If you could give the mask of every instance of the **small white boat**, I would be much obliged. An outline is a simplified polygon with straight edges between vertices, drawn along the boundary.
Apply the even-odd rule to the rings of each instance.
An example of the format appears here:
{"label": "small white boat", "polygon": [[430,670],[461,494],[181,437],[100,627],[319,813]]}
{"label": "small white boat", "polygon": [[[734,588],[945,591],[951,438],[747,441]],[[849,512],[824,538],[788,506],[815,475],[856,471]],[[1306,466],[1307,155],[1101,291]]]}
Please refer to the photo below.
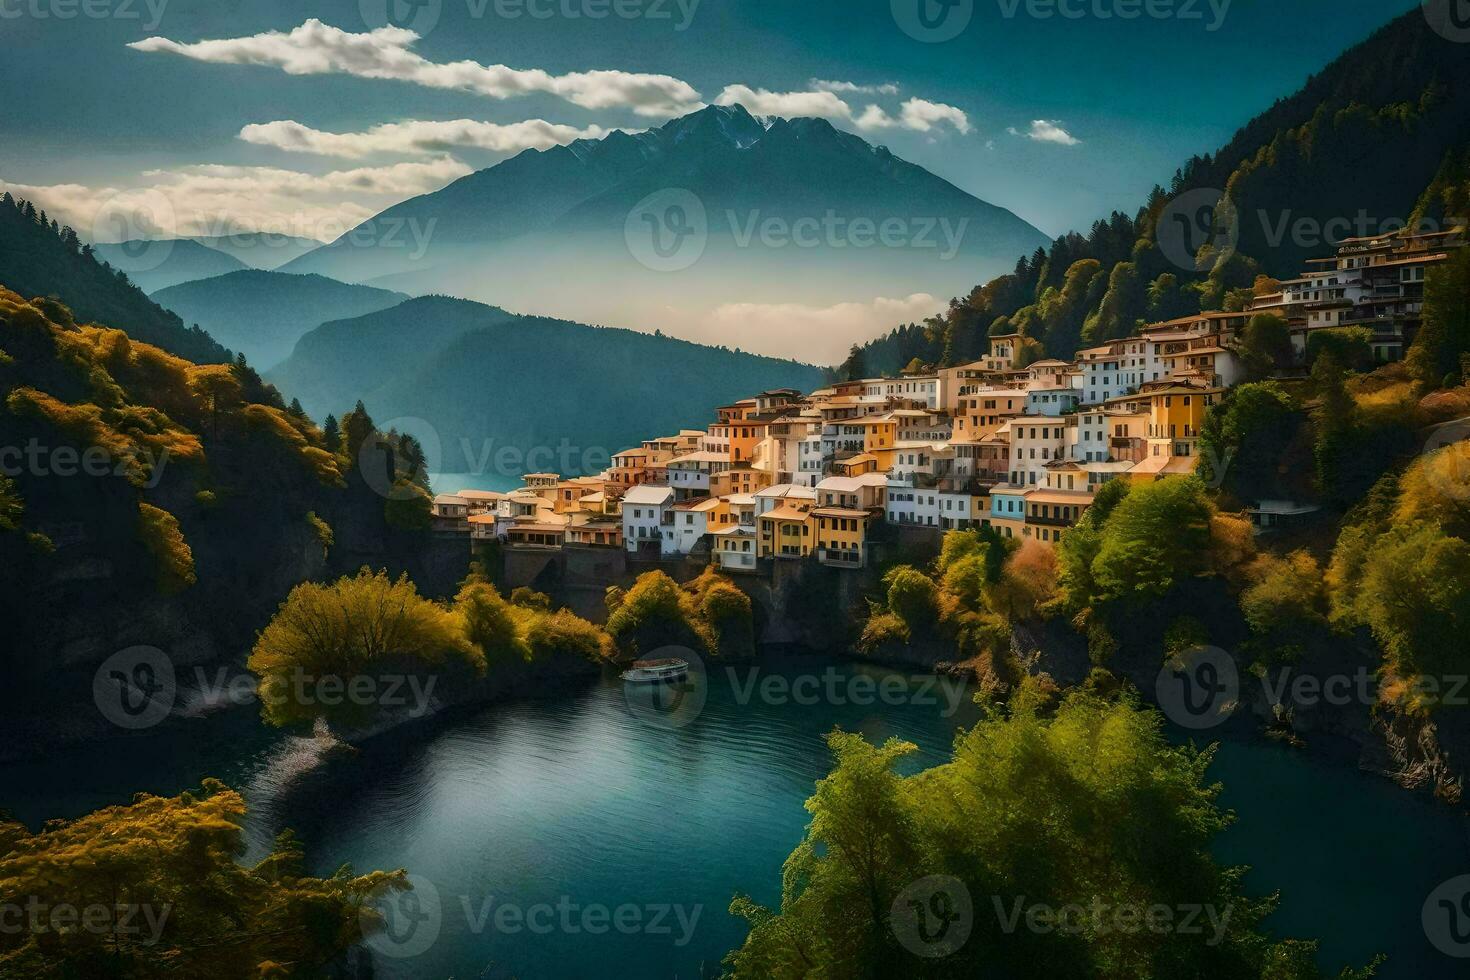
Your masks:
{"label": "small white boat", "polygon": [[620,677],[627,683],[657,684],[678,682],[687,678],[689,666],[685,660],[674,658],[635,661],[629,670],[623,672]]}

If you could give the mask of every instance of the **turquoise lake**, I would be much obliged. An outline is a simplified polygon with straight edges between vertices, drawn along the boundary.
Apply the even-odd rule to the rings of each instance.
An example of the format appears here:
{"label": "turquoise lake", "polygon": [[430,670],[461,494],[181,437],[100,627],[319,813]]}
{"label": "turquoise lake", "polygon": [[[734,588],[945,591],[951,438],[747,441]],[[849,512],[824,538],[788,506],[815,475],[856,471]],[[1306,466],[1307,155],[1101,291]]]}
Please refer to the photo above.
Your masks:
{"label": "turquoise lake", "polygon": [[[376,963],[385,977],[691,977],[718,973],[722,956],[744,938],[744,924],[726,912],[732,895],[742,891],[767,904],[778,901],[781,864],[801,835],[808,816],[801,805],[830,766],[822,736],[838,725],[880,740],[894,735],[920,746],[916,767],[944,761],[956,726],[973,724],[977,710],[964,699],[954,713],[937,688],[935,703],[848,703],[772,704],[744,696],[748,675],[714,671],[703,710],[682,728],[650,723],[629,708],[622,686],[611,682],[560,698],[504,704],[399,729],[323,766],[324,742],[266,731],[248,709],[177,724],[29,764],[0,766],[1,805],[29,824],[125,801],[138,790],[172,794],[212,774],[241,789],[252,807],[247,832],[255,855],[286,824],[301,832],[315,871],[407,867],[423,887]],[[1211,768],[1239,821],[1218,842],[1221,860],[1253,866],[1247,881],[1254,894],[1282,890],[1281,906],[1269,923],[1277,934],[1321,939],[1323,965],[1332,971],[1389,952],[1381,977],[1455,976],[1459,966],[1430,947],[1420,927],[1420,905],[1437,883],[1470,870],[1470,827],[1452,811],[1397,789],[1389,782],[1267,742],[1225,742]],[[876,684],[892,672],[803,657],[762,668],[762,675],[834,677],[843,692],[862,674]]]}

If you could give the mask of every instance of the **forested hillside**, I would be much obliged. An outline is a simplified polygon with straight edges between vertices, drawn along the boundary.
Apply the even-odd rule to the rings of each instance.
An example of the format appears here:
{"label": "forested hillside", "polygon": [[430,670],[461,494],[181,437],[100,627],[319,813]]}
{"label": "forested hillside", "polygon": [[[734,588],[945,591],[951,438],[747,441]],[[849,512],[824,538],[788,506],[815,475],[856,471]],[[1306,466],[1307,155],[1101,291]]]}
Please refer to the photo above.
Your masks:
{"label": "forested hillside", "polygon": [[179,666],[226,661],[243,649],[296,582],[370,561],[431,583],[420,562],[428,539],[429,500],[421,454],[413,440],[378,431],[361,405],[344,413],[340,427],[323,431],[243,362],[197,365],[110,327],[79,324],[64,304],[44,297],[32,300],[0,287],[0,446],[7,447],[0,483],[0,616],[7,632],[0,665],[9,686],[4,701],[7,753],[62,734],[57,726],[105,723],[95,712],[70,713],[66,705],[90,700],[93,674],[104,659],[135,644],[166,649]]}
{"label": "forested hillside", "polygon": [[1018,331],[1033,339],[1030,356],[1070,357],[1079,346],[1127,335],[1141,322],[1160,321],[1204,310],[1241,308],[1260,275],[1282,278],[1298,274],[1304,259],[1329,252],[1335,240],[1397,227],[1412,220],[1440,221],[1465,214],[1470,166],[1470,46],[1450,42],[1434,31],[1416,8],[1341,56],[1294,94],[1250,122],[1216,155],[1192,158],[1133,215],[1116,212],[1084,234],[1071,233],[1019,260],[1012,273],[980,286],[923,324],[910,324],[853,351],[843,369],[849,376],[897,371],[916,357],[923,363],[964,363],[982,354],[989,334]]}
{"label": "forested hillside", "polygon": [[188,328],[179,317],[154,303],[124,275],[97,260],[90,245],[82,243],[75,232],[38,212],[30,202],[18,201],[8,193],[0,197],[0,282],[23,295],[64,299],[79,321],[127,324],[131,336],[198,363],[217,363],[231,360],[230,352],[197,327]]}

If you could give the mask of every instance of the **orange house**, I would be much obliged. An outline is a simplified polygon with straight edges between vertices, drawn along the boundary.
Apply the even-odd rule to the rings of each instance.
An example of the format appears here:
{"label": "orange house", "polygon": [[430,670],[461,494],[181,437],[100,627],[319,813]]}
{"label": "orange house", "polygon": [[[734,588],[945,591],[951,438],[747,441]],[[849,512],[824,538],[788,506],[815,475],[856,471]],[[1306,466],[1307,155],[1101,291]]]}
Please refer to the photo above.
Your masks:
{"label": "orange house", "polygon": [[747,463],[755,457],[757,446],[766,438],[774,413],[762,413],[756,399],[746,399],[732,405],[716,408],[717,421],[710,426],[708,433],[702,441],[703,448],[709,451],[721,453],[735,463]]}
{"label": "orange house", "polygon": [[613,455],[611,467],[608,472],[609,483],[623,490],[646,483],[650,478],[648,468],[652,457],[648,450],[641,448],[625,450]]}

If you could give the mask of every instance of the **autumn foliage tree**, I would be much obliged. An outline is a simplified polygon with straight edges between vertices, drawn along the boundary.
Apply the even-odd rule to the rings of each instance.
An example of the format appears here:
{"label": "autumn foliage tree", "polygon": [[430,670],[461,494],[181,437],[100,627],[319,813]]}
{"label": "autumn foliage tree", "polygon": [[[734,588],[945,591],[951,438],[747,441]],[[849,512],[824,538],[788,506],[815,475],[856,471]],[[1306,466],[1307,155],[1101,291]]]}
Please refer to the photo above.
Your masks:
{"label": "autumn foliage tree", "polygon": [[335,724],[354,726],[371,721],[379,707],[353,698],[304,698],[297,695],[303,683],[315,686],[324,679],[344,687],[361,677],[380,679],[388,675],[483,674],[487,655],[467,637],[462,619],[447,607],[420,596],[406,575],[394,580],[381,571],[373,573],[364,567],[358,574],[326,585],[308,581],[295,587],[257,639],[247,665],[258,677],[265,719],[277,725],[310,722],[320,717]]}
{"label": "autumn foliage tree", "polygon": [[18,825],[0,823],[0,893],[26,917],[22,927],[0,929],[0,975],[18,980],[64,977],[145,980],[163,976],[191,980],[257,980],[264,977],[305,980],[325,975],[330,962],[381,924],[372,900],[385,891],[410,887],[402,871],[355,874],[346,866],[327,879],[308,876],[302,847],[289,832],[279,838],[273,851],[254,865],[243,864],[245,804],[239,794],[210,778],[201,789],[170,798],[141,794],[130,805],[105,808],[75,820],[53,822],[34,835]]}

